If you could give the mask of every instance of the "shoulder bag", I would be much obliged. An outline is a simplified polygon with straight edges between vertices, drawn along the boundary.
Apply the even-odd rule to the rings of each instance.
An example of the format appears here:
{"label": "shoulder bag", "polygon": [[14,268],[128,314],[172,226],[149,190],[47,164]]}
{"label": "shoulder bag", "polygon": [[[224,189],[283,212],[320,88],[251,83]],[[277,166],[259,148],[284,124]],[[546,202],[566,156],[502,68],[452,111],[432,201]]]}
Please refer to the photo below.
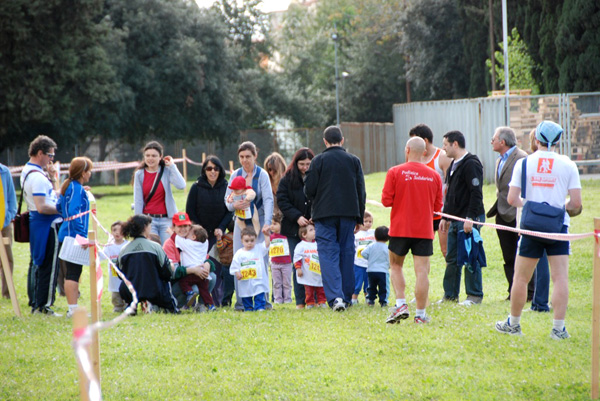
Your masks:
{"label": "shoulder bag", "polygon": [[23,181],[17,214],[15,216],[13,220],[14,230],[14,241],[22,243],[27,243],[30,241],[29,226],[29,211],[21,212],[24,190],[25,183],[27,178],[31,173],[40,171],[34,170],[30,170],[26,175]]}

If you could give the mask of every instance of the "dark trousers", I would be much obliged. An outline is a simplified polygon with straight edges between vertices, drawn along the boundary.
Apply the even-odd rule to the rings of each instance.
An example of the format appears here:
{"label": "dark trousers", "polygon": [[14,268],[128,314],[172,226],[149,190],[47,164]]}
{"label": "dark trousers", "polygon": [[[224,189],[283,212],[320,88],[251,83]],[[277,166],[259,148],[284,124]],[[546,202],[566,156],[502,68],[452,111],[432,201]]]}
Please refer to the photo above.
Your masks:
{"label": "dark trousers", "polygon": [[[292,276],[293,282],[293,287],[296,305],[305,305],[305,299],[306,295],[304,285],[300,284],[299,285],[297,281],[296,270],[294,267]],[[293,258],[295,248],[300,241],[300,238],[288,236],[287,238],[290,252]]]}
{"label": "dark trousers", "polygon": [[368,272],[368,300],[373,304],[375,300],[379,296],[379,303],[382,305],[386,304],[388,296],[387,291],[387,277],[386,273],[378,272]]}
{"label": "dark trousers", "polygon": [[[503,256],[504,264],[504,270],[508,285],[508,292],[510,298],[513,280],[515,262],[519,237],[517,233],[505,230],[496,230]],[[514,228],[516,227],[516,219],[509,222],[504,220],[500,215],[496,215],[496,224]],[[532,300],[535,289],[535,275],[528,284],[528,294],[527,299]]]}
{"label": "dark trousers", "polygon": [[545,250],[542,258],[539,259],[534,275],[535,281],[535,289],[531,309],[538,311],[549,311],[550,309],[548,304],[549,298],[549,294],[550,276],[548,259]]}
{"label": "dark trousers", "polygon": [[354,239],[354,229],[356,225],[356,219],[345,217],[330,217],[315,221],[316,235],[316,240],[318,248],[324,292],[331,307],[335,299],[340,298],[348,305],[351,301],[355,285],[354,274],[354,254],[355,250]]}
{"label": "dark trousers", "polygon": [[214,305],[213,299],[208,289],[209,287],[209,280],[205,279],[202,279],[198,276],[194,274],[188,274],[179,280],[178,282],[183,293],[187,293],[193,290],[193,285],[197,286],[202,300],[205,305]]}
{"label": "dark trousers", "polygon": [[58,276],[58,255],[59,251],[58,232],[58,224],[53,223],[50,227],[50,231],[46,246],[45,256],[43,262],[40,266],[30,263],[28,274],[28,285],[29,305],[34,309],[39,309],[52,306],[55,300],[55,295]]}
{"label": "dark trousers", "polygon": [[230,265],[221,265],[221,277],[223,284],[223,289],[222,306],[231,306],[232,301],[232,297],[235,291],[234,277],[230,273]]}
{"label": "dark trousers", "polygon": [[[143,294],[138,294],[139,298],[139,302],[147,301],[170,312],[179,313],[179,309],[177,307],[177,301],[172,292],[170,282],[164,282],[158,294],[151,297],[144,296]],[[119,293],[121,297],[128,305],[132,303],[133,299],[132,295],[124,282],[122,282],[119,288]]]}

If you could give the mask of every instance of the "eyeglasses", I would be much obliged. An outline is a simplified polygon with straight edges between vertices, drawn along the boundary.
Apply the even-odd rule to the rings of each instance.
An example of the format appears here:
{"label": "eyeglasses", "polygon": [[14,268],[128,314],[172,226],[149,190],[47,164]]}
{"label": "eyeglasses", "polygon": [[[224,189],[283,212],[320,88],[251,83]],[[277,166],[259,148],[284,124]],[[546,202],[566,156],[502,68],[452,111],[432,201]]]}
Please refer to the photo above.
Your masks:
{"label": "eyeglasses", "polygon": [[216,172],[220,171],[219,167],[215,167],[209,166],[205,168],[205,171],[209,172],[216,171]]}
{"label": "eyeglasses", "polygon": [[51,158],[54,158],[55,156],[55,154],[53,153],[46,153],[46,157],[47,156]]}

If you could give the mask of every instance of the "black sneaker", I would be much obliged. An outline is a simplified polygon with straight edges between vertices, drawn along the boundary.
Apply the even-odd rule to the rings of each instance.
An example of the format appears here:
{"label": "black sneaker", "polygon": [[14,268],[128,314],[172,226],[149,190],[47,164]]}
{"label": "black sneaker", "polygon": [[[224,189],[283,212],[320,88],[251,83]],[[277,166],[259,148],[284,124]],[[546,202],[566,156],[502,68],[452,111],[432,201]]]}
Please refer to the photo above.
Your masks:
{"label": "black sneaker", "polygon": [[47,307],[43,307],[41,308],[32,310],[32,314],[36,315],[37,314],[42,314],[57,317],[62,317],[62,314],[59,314],[53,311],[51,308]]}

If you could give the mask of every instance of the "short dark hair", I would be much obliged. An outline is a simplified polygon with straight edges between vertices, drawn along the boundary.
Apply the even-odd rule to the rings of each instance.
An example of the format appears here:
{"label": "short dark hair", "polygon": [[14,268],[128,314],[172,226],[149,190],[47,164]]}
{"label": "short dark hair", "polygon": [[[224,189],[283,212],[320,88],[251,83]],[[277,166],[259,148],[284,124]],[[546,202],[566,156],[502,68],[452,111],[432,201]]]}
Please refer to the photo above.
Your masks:
{"label": "short dark hair", "polygon": [[118,226],[121,226],[121,229],[124,223],[122,221],[118,220],[116,221],[115,222],[111,224],[111,231],[114,227]]}
{"label": "short dark hair", "polygon": [[39,135],[29,144],[29,156],[36,156],[40,150],[45,154],[49,153],[50,149],[54,148],[55,152],[57,148],[57,144],[49,137],[44,135]]}
{"label": "short dark hair", "polygon": [[375,239],[378,241],[388,241],[389,239],[389,231],[388,227],[384,226],[380,226],[375,229]]}
{"label": "short dark hair", "polygon": [[242,229],[240,237],[246,236],[250,236],[257,237],[257,234],[253,227],[248,226]]}
{"label": "short dark hair", "polygon": [[283,217],[283,215],[281,211],[274,211],[272,217],[272,222],[275,223],[281,224]]}
{"label": "short dark hair", "polygon": [[125,237],[133,238],[140,237],[143,233],[146,227],[151,224],[152,218],[146,215],[138,214],[129,218],[122,226],[122,232]]}
{"label": "short dark hair", "polygon": [[334,145],[339,144],[341,143],[343,139],[343,135],[341,130],[339,126],[328,126],[324,131],[323,136],[326,141],[330,144]]}
{"label": "short dark hair", "polygon": [[431,129],[425,124],[419,124],[415,126],[409,131],[409,137],[417,136],[425,140],[426,139],[429,143],[433,143],[433,133]]}
{"label": "short dark hair", "polygon": [[459,148],[464,149],[466,145],[466,143],[464,135],[459,131],[448,131],[443,137],[451,144],[457,141]]}
{"label": "short dark hair", "polygon": [[217,179],[217,181],[221,181],[225,176],[225,171],[224,167],[222,163],[218,157],[214,155],[208,155],[202,165],[202,167],[201,176],[206,179],[207,179],[205,170],[209,162],[213,164],[219,169],[219,173]]}
{"label": "short dark hair", "polygon": [[314,224],[310,223],[305,226],[300,227],[298,232],[301,240],[304,236],[306,234],[308,230],[308,226],[310,226]]}
{"label": "short dark hair", "polygon": [[200,225],[195,224],[191,226],[191,229],[195,237],[195,241],[204,243],[208,238],[208,234],[206,230]]}

